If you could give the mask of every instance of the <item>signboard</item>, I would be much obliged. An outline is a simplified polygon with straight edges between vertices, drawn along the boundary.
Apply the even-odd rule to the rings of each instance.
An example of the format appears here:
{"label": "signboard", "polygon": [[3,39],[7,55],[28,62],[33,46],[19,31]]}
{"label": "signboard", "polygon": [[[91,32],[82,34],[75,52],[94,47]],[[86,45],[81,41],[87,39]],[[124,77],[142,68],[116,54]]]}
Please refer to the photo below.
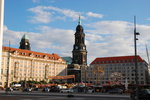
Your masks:
{"label": "signboard", "polygon": [[66,79],[75,78],[75,75],[68,75],[66,76],[50,76],[47,78],[52,79]]}

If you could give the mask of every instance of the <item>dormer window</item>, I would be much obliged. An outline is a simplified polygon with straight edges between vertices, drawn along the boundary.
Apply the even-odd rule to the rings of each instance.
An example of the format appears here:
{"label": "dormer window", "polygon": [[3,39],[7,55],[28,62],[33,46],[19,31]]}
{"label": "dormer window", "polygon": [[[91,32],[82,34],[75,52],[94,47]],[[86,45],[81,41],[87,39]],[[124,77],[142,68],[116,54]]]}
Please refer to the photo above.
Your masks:
{"label": "dormer window", "polygon": [[29,56],[33,56],[33,53],[30,53]]}
{"label": "dormer window", "polygon": [[18,54],[18,51],[16,51],[12,52],[16,55]]}

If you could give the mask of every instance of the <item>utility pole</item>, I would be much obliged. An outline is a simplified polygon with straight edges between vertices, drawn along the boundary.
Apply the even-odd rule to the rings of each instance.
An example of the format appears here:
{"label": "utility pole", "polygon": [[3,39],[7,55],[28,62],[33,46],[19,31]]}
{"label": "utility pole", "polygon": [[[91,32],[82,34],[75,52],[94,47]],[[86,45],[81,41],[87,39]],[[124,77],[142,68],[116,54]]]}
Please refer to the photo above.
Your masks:
{"label": "utility pole", "polygon": [[135,78],[136,88],[136,92],[137,100],[138,100],[138,96],[139,92],[138,94],[139,90],[138,85],[139,84],[138,79],[138,70],[137,57],[137,45],[136,41],[139,40],[135,37],[138,35],[141,35],[137,32],[136,31],[136,16],[134,16],[134,42],[135,56]]}
{"label": "utility pole", "polygon": [[3,33],[4,19],[4,0],[0,0],[0,86],[2,86],[1,74],[2,62],[2,52],[3,38]]}

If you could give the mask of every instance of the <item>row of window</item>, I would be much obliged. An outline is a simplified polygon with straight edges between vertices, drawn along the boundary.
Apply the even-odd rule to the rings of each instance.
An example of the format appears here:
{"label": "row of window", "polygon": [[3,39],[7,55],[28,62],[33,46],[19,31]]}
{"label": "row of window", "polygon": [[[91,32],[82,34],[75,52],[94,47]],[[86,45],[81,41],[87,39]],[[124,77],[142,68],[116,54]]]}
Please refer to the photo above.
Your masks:
{"label": "row of window", "polygon": [[[105,61],[95,61],[95,64],[99,64],[108,63],[132,63],[130,62],[134,63],[136,61],[133,59],[128,60],[130,59],[126,60],[117,60]],[[138,58],[137,61],[140,61]]]}
{"label": "row of window", "polygon": [[20,52],[19,54],[21,55],[28,56],[28,55],[41,58],[45,58],[43,57],[50,59],[56,59],[53,57],[49,57],[45,55],[39,55],[35,54],[35,56],[33,53],[27,54],[29,53]]}

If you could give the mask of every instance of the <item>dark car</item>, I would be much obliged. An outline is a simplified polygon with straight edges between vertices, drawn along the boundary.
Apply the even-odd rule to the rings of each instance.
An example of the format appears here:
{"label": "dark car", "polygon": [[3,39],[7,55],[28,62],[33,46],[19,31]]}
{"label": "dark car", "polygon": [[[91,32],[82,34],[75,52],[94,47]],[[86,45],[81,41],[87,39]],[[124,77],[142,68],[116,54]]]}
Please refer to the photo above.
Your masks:
{"label": "dark car", "polygon": [[42,92],[50,92],[50,90],[47,86],[46,88],[43,88]]}
{"label": "dark car", "polygon": [[[138,97],[138,100],[150,100],[150,89],[139,89],[138,93],[136,90],[132,93],[131,94],[131,100],[137,100]],[[137,94],[138,94],[138,95],[137,96]]]}
{"label": "dark car", "polygon": [[109,89],[108,93],[113,94],[113,93],[122,94],[123,92],[123,90],[119,88],[115,88],[110,90]]}
{"label": "dark car", "polygon": [[50,87],[50,92],[60,92],[60,88],[57,86],[54,86]]}
{"label": "dark car", "polygon": [[12,92],[14,90],[10,87],[6,88],[6,91]]}
{"label": "dark car", "polygon": [[24,91],[22,92],[32,92],[32,88],[26,88],[22,90]]}
{"label": "dark car", "polygon": [[33,91],[38,91],[40,89],[38,88],[34,88]]}

